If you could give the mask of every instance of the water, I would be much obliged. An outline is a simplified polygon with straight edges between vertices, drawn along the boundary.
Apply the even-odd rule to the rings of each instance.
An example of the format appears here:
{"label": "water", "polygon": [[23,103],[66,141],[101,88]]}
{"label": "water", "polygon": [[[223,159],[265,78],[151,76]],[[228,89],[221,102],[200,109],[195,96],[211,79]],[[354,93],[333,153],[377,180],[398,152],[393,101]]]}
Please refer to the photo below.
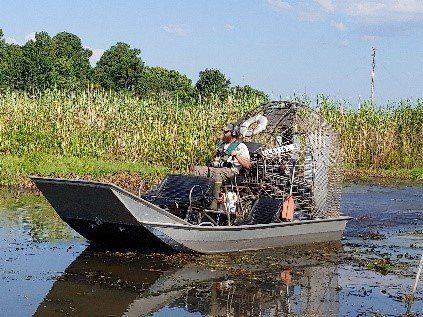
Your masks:
{"label": "water", "polygon": [[[0,316],[141,316],[378,316],[403,316],[407,309],[402,297],[411,291],[423,246],[423,186],[381,186],[360,184],[345,187],[342,203],[344,213],[355,218],[349,222],[342,242],[322,244],[314,246],[214,256],[175,254],[142,254],[132,250],[101,250],[90,247],[88,242],[73,231],[57,217],[43,197],[6,190],[0,190],[0,290]],[[411,311],[414,316],[423,316],[423,284],[421,281]]]}

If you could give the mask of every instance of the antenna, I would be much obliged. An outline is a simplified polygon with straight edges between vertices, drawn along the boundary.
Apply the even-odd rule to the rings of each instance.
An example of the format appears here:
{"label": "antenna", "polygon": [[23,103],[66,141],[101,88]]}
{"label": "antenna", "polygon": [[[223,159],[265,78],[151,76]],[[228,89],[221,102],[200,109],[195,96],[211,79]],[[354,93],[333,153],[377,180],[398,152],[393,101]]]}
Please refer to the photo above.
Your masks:
{"label": "antenna", "polygon": [[372,50],[372,62],[371,79],[371,102],[373,106],[374,104],[374,86],[375,68],[375,64],[376,48],[373,47]]}

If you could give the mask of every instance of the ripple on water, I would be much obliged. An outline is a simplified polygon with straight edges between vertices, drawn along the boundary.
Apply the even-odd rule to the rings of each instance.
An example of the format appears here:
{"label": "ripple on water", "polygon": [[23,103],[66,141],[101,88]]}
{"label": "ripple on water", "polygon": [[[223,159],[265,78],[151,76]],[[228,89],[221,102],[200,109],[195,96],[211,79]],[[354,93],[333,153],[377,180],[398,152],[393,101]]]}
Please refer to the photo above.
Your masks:
{"label": "ripple on water", "polygon": [[[267,315],[285,316],[289,314],[299,316],[311,315],[326,316],[388,315],[395,316],[405,313],[406,308],[401,297],[411,289],[422,244],[422,221],[423,194],[422,187],[368,186],[354,185],[345,188],[342,203],[344,213],[355,218],[348,225],[342,245],[334,243],[313,246],[225,255],[199,256],[180,254],[143,254],[135,251],[87,249],[87,242],[62,222],[41,196],[5,191],[0,191],[0,288],[4,290],[0,302],[0,315],[91,315],[116,315],[193,316],[214,315],[218,316]],[[385,275],[371,269],[369,263],[381,260],[390,265]],[[423,311],[423,295],[420,287],[413,308],[415,312]]]}

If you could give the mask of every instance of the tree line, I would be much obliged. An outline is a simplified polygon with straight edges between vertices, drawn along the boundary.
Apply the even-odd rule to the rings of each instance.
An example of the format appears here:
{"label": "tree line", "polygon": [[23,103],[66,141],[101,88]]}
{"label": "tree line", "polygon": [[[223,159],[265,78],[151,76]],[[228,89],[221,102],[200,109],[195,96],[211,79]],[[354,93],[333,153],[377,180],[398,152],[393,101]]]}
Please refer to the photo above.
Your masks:
{"label": "tree line", "polygon": [[39,32],[35,34],[35,38],[22,45],[8,43],[4,40],[2,31],[0,28],[0,89],[9,89],[26,91],[33,93],[48,89],[71,90],[78,90],[93,86],[97,88],[118,91],[130,91],[143,96],[165,94],[175,96],[181,99],[213,96],[225,99],[229,93],[266,98],[266,94],[249,86],[240,86],[232,87],[230,81],[223,73],[216,69],[207,69],[200,71],[198,80],[194,85],[191,79],[177,71],[159,67],[150,67],[145,65],[140,56],[140,49],[132,48],[126,43],[118,42],[103,53],[99,60],[93,68],[88,60],[92,55],[92,51],[83,47],[81,40],[77,35],[66,32],[59,33],[52,37],[47,32]]}

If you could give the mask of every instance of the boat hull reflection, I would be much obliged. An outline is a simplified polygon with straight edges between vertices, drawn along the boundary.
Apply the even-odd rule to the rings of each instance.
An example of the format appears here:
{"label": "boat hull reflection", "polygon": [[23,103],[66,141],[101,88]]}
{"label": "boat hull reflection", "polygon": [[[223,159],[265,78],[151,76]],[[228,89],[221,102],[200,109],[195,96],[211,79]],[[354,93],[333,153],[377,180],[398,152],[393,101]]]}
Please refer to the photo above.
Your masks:
{"label": "boat hull reflection", "polygon": [[276,316],[299,315],[336,316],[339,312],[339,296],[337,266],[338,256],[342,247],[338,244],[322,244],[310,248],[271,250],[239,254],[212,256],[190,256],[178,254],[169,255],[105,252],[91,248],[87,249],[68,267],[63,275],[56,282],[36,311],[35,316],[55,316],[60,315],[83,316],[144,316],[169,310],[178,310],[214,316],[246,316],[267,315]]}

